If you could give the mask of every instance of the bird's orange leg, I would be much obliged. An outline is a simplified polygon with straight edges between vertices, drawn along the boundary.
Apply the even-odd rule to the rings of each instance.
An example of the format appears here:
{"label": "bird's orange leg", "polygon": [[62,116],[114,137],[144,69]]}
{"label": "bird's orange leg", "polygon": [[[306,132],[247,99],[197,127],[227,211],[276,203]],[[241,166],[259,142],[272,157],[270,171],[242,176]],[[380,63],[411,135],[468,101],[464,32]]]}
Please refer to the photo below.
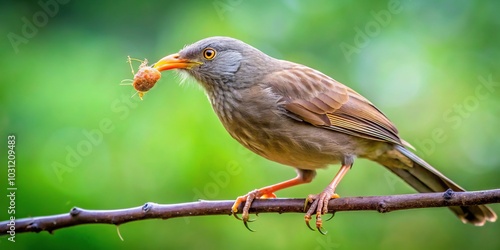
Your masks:
{"label": "bird's orange leg", "polygon": [[311,215],[316,211],[316,227],[320,233],[325,234],[322,230],[322,221],[321,216],[328,212],[328,204],[329,200],[341,197],[335,193],[335,191],[337,186],[348,171],[351,168],[352,164],[350,165],[342,165],[339,171],[335,176],[331,183],[318,195],[309,195],[305,202],[312,202],[311,206],[307,212],[305,216],[305,221],[307,226],[312,230],[313,230],[309,224],[309,222],[311,219]]}
{"label": "bird's orange leg", "polygon": [[276,198],[275,192],[279,190],[301,184],[308,183],[312,180],[313,176],[305,178],[299,174],[298,176],[292,179],[276,184],[264,187],[250,192],[246,195],[238,197],[232,207],[231,211],[234,216],[239,219],[236,214],[241,203],[245,201],[245,205],[242,210],[242,219],[248,230],[253,231],[248,226],[247,222],[249,222],[249,210],[254,199],[263,198]]}

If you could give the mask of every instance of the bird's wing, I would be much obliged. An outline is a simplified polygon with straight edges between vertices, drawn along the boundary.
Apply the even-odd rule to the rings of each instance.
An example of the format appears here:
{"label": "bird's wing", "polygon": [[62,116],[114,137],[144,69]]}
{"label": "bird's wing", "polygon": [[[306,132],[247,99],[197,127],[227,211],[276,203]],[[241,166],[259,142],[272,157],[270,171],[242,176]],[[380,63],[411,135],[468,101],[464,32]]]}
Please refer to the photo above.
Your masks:
{"label": "bird's wing", "polygon": [[351,89],[316,70],[300,65],[292,65],[294,66],[269,74],[264,80],[266,85],[270,85],[273,92],[282,97],[282,106],[292,118],[309,123],[315,126],[333,130],[351,135],[373,140],[390,142],[397,144],[407,144],[399,138],[397,129],[388,119],[384,114],[365,98]]}

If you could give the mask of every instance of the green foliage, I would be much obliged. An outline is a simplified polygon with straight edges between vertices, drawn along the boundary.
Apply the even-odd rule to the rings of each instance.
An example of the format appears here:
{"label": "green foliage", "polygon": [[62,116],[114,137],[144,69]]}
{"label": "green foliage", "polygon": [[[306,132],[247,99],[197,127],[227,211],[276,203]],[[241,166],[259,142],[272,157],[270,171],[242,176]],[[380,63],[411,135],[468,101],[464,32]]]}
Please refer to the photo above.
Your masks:
{"label": "green foliage", "polygon": [[[402,136],[416,147],[421,156],[464,187],[472,190],[500,188],[500,143],[498,132],[500,125],[500,39],[497,1],[403,1],[399,2],[377,1],[354,3],[347,1],[248,1],[215,0],[211,1],[127,1],[92,4],[82,1],[70,1],[47,10],[38,3],[12,2],[8,8],[2,8],[0,66],[3,72],[0,87],[0,130],[6,146],[8,133],[17,135],[17,177],[16,218],[67,212],[74,206],[92,209],[111,209],[137,206],[149,201],[164,203],[189,202],[198,199],[233,199],[254,189],[295,177],[293,169],[267,161],[245,150],[225,132],[200,89],[191,80],[179,87],[180,79],[170,72],[164,73],[160,81],[140,102],[130,86],[119,86],[120,80],[132,77],[125,57],[146,58],[152,62],[204,37],[222,35],[239,38],[273,56],[311,66],[355,89],[384,111],[398,127]],[[324,224],[329,233],[323,236],[306,228],[301,214],[261,214],[252,226],[257,232],[248,232],[241,222],[227,216],[200,217],[133,222],[119,227],[125,241],[121,243],[113,225],[88,225],[58,230],[53,234],[17,234],[15,244],[0,238],[1,249],[31,249],[45,246],[54,249],[166,248],[171,249],[343,249],[363,248],[370,249],[500,249],[500,222],[479,228],[463,224],[446,209],[422,209],[383,214],[372,212],[340,213]],[[358,160],[338,189],[341,196],[387,195],[414,192],[383,168],[365,160]],[[339,168],[333,166],[326,170],[319,170],[317,179],[310,184],[278,192],[278,197],[301,197],[321,191]],[[0,220],[7,219],[7,200],[0,199]],[[6,192],[7,171],[0,171],[2,192]],[[228,174],[227,166],[237,167],[240,172]],[[26,20],[37,29],[30,31]],[[496,203],[493,207],[500,214],[500,206]]]}

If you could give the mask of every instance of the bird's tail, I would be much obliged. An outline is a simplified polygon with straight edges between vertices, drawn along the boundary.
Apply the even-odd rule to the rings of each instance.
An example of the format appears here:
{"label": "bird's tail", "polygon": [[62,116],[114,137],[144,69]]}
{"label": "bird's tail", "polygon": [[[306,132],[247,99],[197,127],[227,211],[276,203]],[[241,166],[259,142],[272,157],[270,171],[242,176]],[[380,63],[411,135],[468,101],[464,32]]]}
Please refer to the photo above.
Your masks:
{"label": "bird's tail", "polygon": [[[414,188],[419,192],[423,193],[432,192],[443,192],[449,189],[459,192],[466,191],[451,180],[435,169],[429,164],[407,149],[399,145],[395,145],[395,152],[389,154],[398,154],[397,158],[401,158],[402,155],[405,160],[410,160],[406,163],[413,165],[409,169],[408,167],[402,168],[400,160],[398,162],[389,159],[394,159],[394,155],[386,157],[379,162]],[[484,205],[478,205],[476,206],[460,206],[448,207],[465,223],[470,223],[477,226],[482,226],[487,221],[493,222],[497,219],[497,215],[488,207]]]}

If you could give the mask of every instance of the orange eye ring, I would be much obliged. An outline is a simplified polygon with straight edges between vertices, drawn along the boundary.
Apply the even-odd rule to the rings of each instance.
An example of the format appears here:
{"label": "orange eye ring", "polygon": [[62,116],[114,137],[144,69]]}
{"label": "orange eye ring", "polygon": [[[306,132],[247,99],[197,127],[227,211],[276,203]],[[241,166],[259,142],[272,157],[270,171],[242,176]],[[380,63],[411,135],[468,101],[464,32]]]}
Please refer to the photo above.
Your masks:
{"label": "orange eye ring", "polygon": [[203,54],[204,58],[208,60],[212,60],[216,55],[216,51],[214,49],[210,48],[207,48],[203,50]]}

